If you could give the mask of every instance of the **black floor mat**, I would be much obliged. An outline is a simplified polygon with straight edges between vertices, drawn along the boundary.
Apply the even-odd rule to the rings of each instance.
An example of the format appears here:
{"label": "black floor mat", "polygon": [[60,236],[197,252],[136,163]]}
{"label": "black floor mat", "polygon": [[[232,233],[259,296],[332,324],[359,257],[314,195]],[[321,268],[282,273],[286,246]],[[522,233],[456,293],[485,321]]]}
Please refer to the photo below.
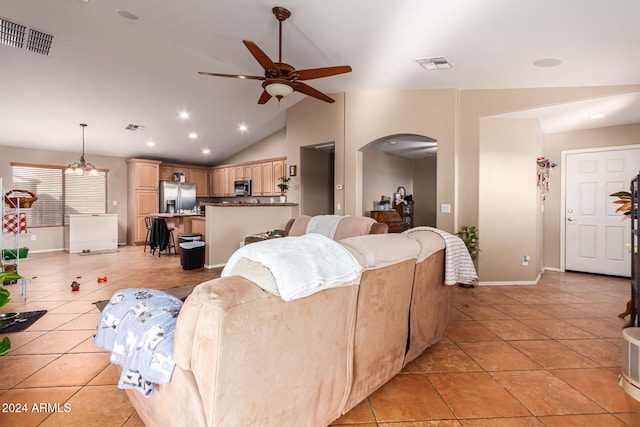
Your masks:
{"label": "black floor mat", "polygon": [[41,310],[39,311],[17,313],[8,313],[0,314],[0,322],[2,325],[0,328],[0,333],[7,333],[21,331],[26,329],[30,326],[47,312],[47,310]]}

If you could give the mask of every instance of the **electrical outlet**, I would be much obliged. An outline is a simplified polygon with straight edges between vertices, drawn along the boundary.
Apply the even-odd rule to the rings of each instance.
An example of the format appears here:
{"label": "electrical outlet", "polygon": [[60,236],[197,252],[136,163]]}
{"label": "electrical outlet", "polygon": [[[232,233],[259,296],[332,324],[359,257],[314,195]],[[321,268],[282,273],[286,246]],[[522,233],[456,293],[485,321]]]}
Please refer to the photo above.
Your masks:
{"label": "electrical outlet", "polygon": [[528,266],[530,260],[530,256],[526,255],[525,254],[522,258],[522,265],[524,266]]}
{"label": "electrical outlet", "polygon": [[37,236],[35,234],[31,234],[31,241],[35,241],[37,240]]}

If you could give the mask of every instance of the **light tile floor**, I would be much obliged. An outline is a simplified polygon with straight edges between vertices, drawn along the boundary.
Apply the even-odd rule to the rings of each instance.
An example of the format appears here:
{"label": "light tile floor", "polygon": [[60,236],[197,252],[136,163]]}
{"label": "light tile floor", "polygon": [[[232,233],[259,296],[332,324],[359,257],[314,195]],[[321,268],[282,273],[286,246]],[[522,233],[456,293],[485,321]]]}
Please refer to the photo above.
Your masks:
{"label": "light tile floor", "polygon": [[[629,295],[629,280],[585,274],[546,272],[537,286],[498,286],[454,289],[453,316],[446,339],[429,349],[384,386],[336,422],[334,426],[389,427],[504,427],[640,426],[640,403],[627,396],[617,384],[621,357],[621,328],[625,321],[616,317],[624,308]],[[48,313],[24,332],[8,334],[13,344],[9,354],[0,361],[0,426],[143,426],[123,391],[117,389],[117,373],[109,362],[107,353],[96,351],[91,338],[99,315],[92,302],[110,297],[115,290],[128,287],[147,287],[159,289],[201,282],[217,276],[220,270],[181,270],[178,257],[152,256],[140,247],[123,247],[118,253],[80,256],[63,253],[32,254],[21,265],[21,273],[30,279],[27,302],[22,301],[18,285],[8,286],[14,300],[0,310],[6,312],[47,309]],[[81,284],[80,292],[71,292],[70,284],[75,279]],[[97,283],[97,278],[107,275],[108,283]]]}

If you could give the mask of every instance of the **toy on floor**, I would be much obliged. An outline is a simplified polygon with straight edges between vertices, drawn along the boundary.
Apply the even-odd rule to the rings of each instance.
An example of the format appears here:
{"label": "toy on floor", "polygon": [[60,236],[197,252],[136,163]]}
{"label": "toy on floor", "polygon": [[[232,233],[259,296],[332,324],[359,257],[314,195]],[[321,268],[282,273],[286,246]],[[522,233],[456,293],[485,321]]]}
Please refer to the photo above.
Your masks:
{"label": "toy on floor", "polygon": [[72,291],[79,291],[80,289],[80,284],[74,280],[71,285]]}
{"label": "toy on floor", "polygon": [[107,282],[107,276],[103,276],[105,277],[98,277],[97,280],[98,283]]}

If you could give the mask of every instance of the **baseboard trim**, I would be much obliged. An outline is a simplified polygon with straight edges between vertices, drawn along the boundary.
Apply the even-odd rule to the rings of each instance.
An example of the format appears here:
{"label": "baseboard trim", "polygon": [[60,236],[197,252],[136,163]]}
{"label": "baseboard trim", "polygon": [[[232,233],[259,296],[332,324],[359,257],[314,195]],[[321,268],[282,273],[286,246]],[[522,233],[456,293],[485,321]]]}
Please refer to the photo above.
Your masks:
{"label": "baseboard trim", "polygon": [[478,282],[477,285],[482,286],[498,286],[521,285],[537,285],[542,275],[542,272],[540,272],[534,281],[492,281]]}

